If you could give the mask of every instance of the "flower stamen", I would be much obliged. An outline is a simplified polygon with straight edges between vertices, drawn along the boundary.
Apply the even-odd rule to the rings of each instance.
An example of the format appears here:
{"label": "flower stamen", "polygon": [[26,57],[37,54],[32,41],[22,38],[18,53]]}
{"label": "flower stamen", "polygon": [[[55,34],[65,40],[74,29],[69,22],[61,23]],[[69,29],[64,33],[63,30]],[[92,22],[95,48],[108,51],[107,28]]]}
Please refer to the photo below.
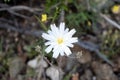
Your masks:
{"label": "flower stamen", "polygon": [[58,38],[57,41],[58,44],[62,44],[64,40],[62,39],[64,38]]}

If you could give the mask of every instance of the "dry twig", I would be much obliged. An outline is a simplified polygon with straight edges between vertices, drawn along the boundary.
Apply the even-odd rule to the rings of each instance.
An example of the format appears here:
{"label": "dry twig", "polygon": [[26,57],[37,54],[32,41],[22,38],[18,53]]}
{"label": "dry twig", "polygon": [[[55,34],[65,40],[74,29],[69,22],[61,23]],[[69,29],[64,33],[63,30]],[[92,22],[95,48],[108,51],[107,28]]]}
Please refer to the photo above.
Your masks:
{"label": "dry twig", "polygon": [[19,5],[19,6],[6,7],[0,8],[0,11],[5,11],[5,10],[9,11],[10,10],[15,11],[26,10],[33,13],[40,11],[42,11],[42,9],[37,8],[33,8],[26,6]]}
{"label": "dry twig", "polygon": [[120,29],[120,25],[118,24],[114,21],[109,18],[105,15],[101,13],[100,16],[103,18],[112,25],[119,29]]}
{"label": "dry twig", "polygon": [[1,6],[0,11],[7,11],[12,14],[26,19],[28,19],[30,18],[26,16],[15,11],[18,11],[25,10],[35,14],[41,14],[39,12],[43,10],[38,8],[33,8],[26,6],[18,5],[20,6],[14,6],[10,7],[10,6],[4,4],[0,4],[0,8]]}
{"label": "dry twig", "polygon": [[9,30],[21,33],[22,34],[31,35],[37,37],[41,37],[42,31],[36,31],[38,30],[34,31],[25,30],[17,28],[16,27],[6,23],[1,23],[0,21],[0,28]]}

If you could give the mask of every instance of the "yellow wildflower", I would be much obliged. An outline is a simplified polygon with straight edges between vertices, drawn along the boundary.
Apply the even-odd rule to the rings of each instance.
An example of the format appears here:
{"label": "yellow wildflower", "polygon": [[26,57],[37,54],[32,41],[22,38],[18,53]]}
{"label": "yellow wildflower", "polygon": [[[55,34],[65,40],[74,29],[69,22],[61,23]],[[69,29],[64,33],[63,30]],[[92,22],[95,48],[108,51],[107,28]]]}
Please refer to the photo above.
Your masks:
{"label": "yellow wildflower", "polygon": [[120,5],[114,5],[111,10],[113,13],[118,14],[120,11]]}
{"label": "yellow wildflower", "polygon": [[92,25],[91,21],[87,21],[87,25],[90,26]]}
{"label": "yellow wildflower", "polygon": [[46,22],[47,20],[47,15],[46,14],[42,14],[41,19],[42,22]]}

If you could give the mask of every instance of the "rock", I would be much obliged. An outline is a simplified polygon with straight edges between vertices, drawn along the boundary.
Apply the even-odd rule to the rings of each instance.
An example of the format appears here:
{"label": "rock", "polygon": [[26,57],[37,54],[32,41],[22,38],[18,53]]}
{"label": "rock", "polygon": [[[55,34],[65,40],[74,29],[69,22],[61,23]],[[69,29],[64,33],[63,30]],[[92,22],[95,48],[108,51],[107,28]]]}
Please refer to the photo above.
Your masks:
{"label": "rock", "polygon": [[41,65],[44,69],[45,68],[48,66],[47,62],[42,58],[44,57],[41,57],[40,55],[35,58],[29,61],[28,61],[27,65],[34,69],[39,68]]}
{"label": "rock", "polygon": [[81,64],[85,64],[91,62],[92,59],[90,53],[86,52],[82,52],[82,56],[79,58],[77,58],[78,62],[83,63]]}
{"label": "rock", "polygon": [[[66,66],[65,67],[65,71],[68,72],[72,70],[74,66],[76,66],[78,64],[75,58],[72,58],[73,53],[71,56],[67,58]],[[74,57],[74,56],[73,55],[73,57]],[[70,57],[71,57],[71,58],[70,59]]]}
{"label": "rock", "polygon": [[118,80],[117,76],[115,75],[111,67],[107,64],[103,64],[99,62],[95,62],[95,60],[92,64],[92,68],[96,76],[96,80]]}
{"label": "rock", "polygon": [[81,77],[80,75],[80,80],[92,80],[93,75],[91,71],[89,69],[85,70],[85,72]]}
{"label": "rock", "polygon": [[24,75],[18,75],[17,80],[25,80],[23,76]]}
{"label": "rock", "polygon": [[22,58],[18,57],[13,58],[11,61],[10,59],[9,66],[9,70],[10,78],[14,80],[15,79],[17,78],[18,74],[20,74],[20,72],[24,69],[25,65],[25,64]]}
{"label": "rock", "polygon": [[66,65],[67,61],[67,57],[65,56],[60,56],[57,58],[57,62],[60,68],[64,69]]}
{"label": "rock", "polygon": [[51,78],[51,80],[62,80],[64,72],[63,74],[63,72],[60,68],[55,66],[50,66],[52,67],[49,67],[46,71],[47,76]]}
{"label": "rock", "polygon": [[45,72],[45,68],[49,65],[47,63],[43,58],[43,57],[40,59],[38,59],[36,71],[37,75],[37,80],[41,80],[42,76],[42,72],[43,74]]}
{"label": "rock", "polygon": [[34,59],[33,59],[29,61],[28,61],[27,65],[32,68],[34,69],[37,68],[37,64],[38,60],[37,62],[38,59],[36,58]]}
{"label": "rock", "polygon": [[42,57],[38,62],[38,66],[36,67],[43,66],[41,67],[45,68],[49,65],[48,64]]}
{"label": "rock", "polygon": [[77,61],[83,64],[85,64],[91,62],[92,59],[90,51],[87,50],[83,48],[78,45],[75,45],[73,49],[72,50],[75,55],[76,55],[76,59],[79,60]]}

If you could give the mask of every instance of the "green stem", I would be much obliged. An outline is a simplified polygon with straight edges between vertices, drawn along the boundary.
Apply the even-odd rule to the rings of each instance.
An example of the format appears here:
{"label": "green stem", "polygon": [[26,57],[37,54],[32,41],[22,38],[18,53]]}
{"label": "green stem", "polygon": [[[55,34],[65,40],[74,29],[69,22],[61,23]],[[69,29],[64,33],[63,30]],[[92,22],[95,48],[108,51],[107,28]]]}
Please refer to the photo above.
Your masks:
{"label": "green stem", "polygon": [[53,18],[52,20],[52,24],[54,22],[56,17],[57,17],[58,9],[59,8],[57,8]]}
{"label": "green stem", "polygon": [[40,23],[42,28],[46,31],[47,31],[47,27],[43,24],[39,18],[40,17],[35,16],[35,17]]}

